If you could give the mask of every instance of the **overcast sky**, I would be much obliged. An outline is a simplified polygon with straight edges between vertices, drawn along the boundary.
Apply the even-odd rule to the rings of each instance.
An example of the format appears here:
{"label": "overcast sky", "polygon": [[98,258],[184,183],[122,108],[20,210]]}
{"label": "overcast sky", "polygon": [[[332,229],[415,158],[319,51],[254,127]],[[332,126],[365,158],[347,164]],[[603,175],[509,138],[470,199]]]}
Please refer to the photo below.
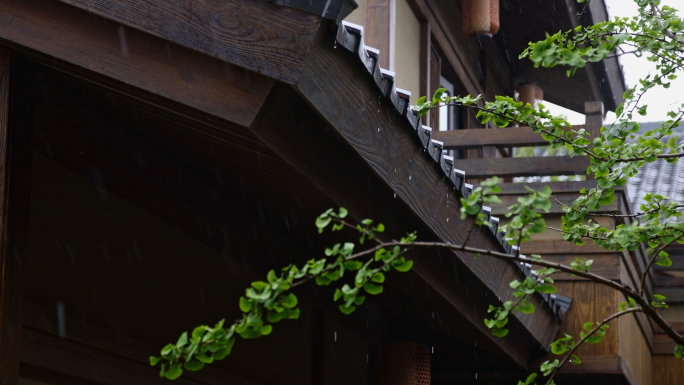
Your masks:
{"label": "overcast sky", "polygon": [[[635,114],[634,119],[638,121],[661,121],[667,119],[666,113],[671,110],[676,110],[678,105],[684,102],[681,92],[684,88],[684,72],[674,81],[669,89],[657,88],[650,90],[642,99],[642,103],[648,105],[648,113],[645,117]],[[625,55],[620,58],[627,86],[631,87],[638,83],[638,79],[650,73],[656,73],[654,64],[647,61],[644,57],[638,58],[633,55]],[[608,6],[611,17],[630,17],[637,14],[637,7],[634,0],[604,0]],[[549,107],[555,113],[566,114],[572,124],[584,124],[584,116],[574,112],[557,107]],[[662,0],[663,4],[669,5],[681,10],[684,9],[684,0]],[[614,114],[609,113],[606,119],[606,123],[614,121]]]}

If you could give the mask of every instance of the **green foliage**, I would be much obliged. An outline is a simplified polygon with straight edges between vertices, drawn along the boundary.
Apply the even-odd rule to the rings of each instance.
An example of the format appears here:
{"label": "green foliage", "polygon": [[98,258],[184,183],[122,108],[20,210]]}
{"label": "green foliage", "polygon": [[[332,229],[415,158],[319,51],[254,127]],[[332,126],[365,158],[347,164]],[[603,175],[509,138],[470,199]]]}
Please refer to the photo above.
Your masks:
{"label": "green foliage", "polygon": [[461,218],[464,219],[469,216],[474,216],[476,221],[476,226],[485,226],[492,227],[493,225],[486,215],[481,211],[483,206],[495,203],[501,203],[501,200],[495,194],[502,190],[497,186],[498,180],[496,176],[481,183],[481,185],[474,188],[473,190],[467,198],[461,198]]}
{"label": "green foliage", "polygon": [[[335,290],[333,301],[340,302],[339,308],[342,313],[350,314],[365,302],[365,295],[380,295],[387,275],[390,271],[407,272],[411,270],[414,261],[407,259],[404,255],[417,238],[415,231],[402,237],[400,242],[392,247],[377,247],[374,253],[366,251],[354,254],[356,245],[350,242],[338,243],[324,250],[325,259],[310,260],[300,267],[290,265],[278,271],[274,270],[269,271],[265,281],[254,281],[245,291],[238,304],[243,317],[230,326],[224,326],[224,319],[212,327],[202,325],[195,328],[190,335],[184,331],[175,344],[169,344],[161,350],[161,357],[150,356],[150,363],[153,367],[162,362],[160,376],[172,380],[181,376],[184,370],[199,371],[206,365],[223,359],[231,353],[237,335],[243,339],[255,339],[272,333],[274,324],[287,319],[296,320],[300,317],[299,301],[292,289],[308,281],[313,281],[320,286],[327,286],[344,278],[346,272],[353,273],[353,279]],[[362,220],[358,225],[352,225],[345,221],[349,211],[341,207],[336,213],[333,209],[327,210],[316,219],[315,224],[320,234],[327,228],[337,232],[346,227],[359,232],[359,243],[369,240],[376,240],[376,236],[384,231],[384,225],[369,219]],[[365,262],[358,260],[366,257]]]}
{"label": "green foliage", "polygon": [[[684,225],[681,221],[683,204],[666,196],[648,193],[638,211],[614,227],[607,227],[593,219],[595,214],[615,202],[615,191],[638,173],[641,166],[659,159],[674,163],[683,155],[684,143],[673,134],[684,116],[684,104],[678,105],[659,126],[642,134],[634,116],[648,114],[648,106],[642,103],[643,95],[653,89],[668,88],[684,65],[684,22],[673,8],[660,5],[659,1],[636,0],[640,13],[632,18],[619,18],[546,36],[544,40],[531,43],[519,58],[530,59],[536,67],[566,66],[569,77],[577,70],[622,51],[643,55],[656,65],[657,71],[640,80],[639,84],[624,93],[624,102],[616,108],[617,121],[608,127],[602,127],[600,136],[591,140],[587,130],[573,128],[565,118],[552,115],[541,103],[537,109],[508,96],[498,96],[492,101],[485,101],[482,96],[449,96],[442,87],[429,99],[423,95],[413,109],[421,117],[431,109],[447,105],[475,108],[480,122],[502,128],[515,124],[529,126],[546,140],[552,150],[565,149],[570,156],[588,156],[590,160],[587,172],[596,181],[596,187],[582,191],[572,204],[564,205],[560,231],[565,240],[580,245],[591,240],[602,248],[613,251],[635,250],[645,243],[651,260],[646,271],[653,265],[672,266],[672,260],[664,248],[675,242],[684,244]],[[408,234],[398,242],[384,243],[377,238],[385,231],[385,226],[368,218],[353,224],[347,223],[348,211],[328,209],[315,220],[318,233],[348,229],[358,232],[358,243],[342,242],[324,250],[325,258],[309,260],[301,266],[290,265],[280,270],[270,270],[265,281],[254,281],[238,301],[242,317],[228,326],[221,321],[212,327],[203,325],[181,335],[176,343],[165,346],[158,357],[150,357],[151,366],[161,365],[160,376],[176,380],[185,370],[196,371],[230,354],[237,338],[252,339],[271,334],[276,323],[288,319],[297,319],[300,314],[298,298],[292,289],[309,281],[321,286],[336,285],[333,298],[343,314],[350,314],[365,303],[366,295],[381,295],[392,271],[403,273],[411,270],[413,263],[405,254],[418,244],[415,232]],[[557,269],[590,277],[593,260],[575,259],[569,267],[547,263],[538,254],[526,259],[518,253],[507,257],[517,263],[529,262],[541,268],[532,276],[510,282],[512,300],[505,299],[489,307],[490,318],[483,320],[494,336],[504,338],[508,333],[509,316],[517,312],[526,316],[536,310],[530,295],[555,293],[553,276]],[[540,191],[531,190],[507,210],[506,240],[512,245],[519,245],[547,229],[543,216],[554,203],[551,189],[547,186]],[[547,385],[554,384],[553,377],[565,362],[581,365],[581,360],[573,352],[582,343],[596,344],[602,341],[609,326],[604,323],[586,322],[577,342],[568,334],[550,344],[551,352],[564,358],[545,361],[540,368]],[[461,219],[472,219],[473,227],[494,226],[482,210],[483,206],[502,202],[496,195],[500,190],[496,176],[475,187],[469,196],[460,200]],[[627,301],[620,304],[621,312],[667,309],[664,296],[657,294],[647,300],[640,292],[626,291]],[[533,373],[518,385],[536,385],[537,374]],[[673,354],[680,359],[684,356],[684,345],[678,344]],[[373,241],[378,245],[358,252],[358,246]],[[493,253],[476,249],[475,257]],[[462,246],[444,245],[465,248],[472,230]]]}

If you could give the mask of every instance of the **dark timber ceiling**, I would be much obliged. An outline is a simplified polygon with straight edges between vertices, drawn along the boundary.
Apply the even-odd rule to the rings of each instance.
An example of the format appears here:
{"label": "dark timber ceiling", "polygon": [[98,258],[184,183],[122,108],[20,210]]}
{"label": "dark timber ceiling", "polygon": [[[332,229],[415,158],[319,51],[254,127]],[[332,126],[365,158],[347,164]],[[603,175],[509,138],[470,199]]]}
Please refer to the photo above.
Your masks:
{"label": "dark timber ceiling", "polygon": [[[33,263],[29,276],[27,300],[52,310],[57,302],[64,301],[69,316],[160,346],[177,336],[178,332],[200,324],[237,316],[235,304],[244,287],[272,267],[315,257],[323,249],[341,238],[314,234],[313,218],[334,203],[315,186],[254,137],[248,129],[158,108],[38,65],[40,86],[36,117],[34,202],[32,216]],[[329,316],[339,319],[368,341],[399,340],[411,336],[436,348],[435,363],[443,373],[517,371],[515,364],[490,352],[498,350],[418,276],[412,273],[389,282],[385,293],[352,317],[341,317],[332,305],[332,289],[304,290],[300,296],[308,303],[322,304]],[[243,355],[220,365],[236,373],[269,346],[295,346],[304,342],[300,327],[293,322],[272,339],[239,345]],[[302,361],[292,354],[281,364],[303,370]],[[460,275],[454,267],[454,283],[458,285]],[[474,301],[483,294],[472,292]]]}
{"label": "dark timber ceiling", "polygon": [[[580,24],[588,24],[587,17],[579,19],[577,15],[578,10],[575,1],[559,0],[501,0],[501,29],[494,39],[504,58],[510,60],[508,64],[514,81],[519,82],[529,81],[535,82],[544,90],[545,100],[584,113],[584,102],[603,99],[606,109],[612,110],[617,106],[613,96],[621,98],[621,93],[613,95],[615,89],[625,89],[622,84],[615,85],[611,88],[610,82],[621,83],[621,74],[611,73],[621,70],[613,63],[616,59],[609,59],[610,63],[602,63],[591,65],[584,69],[579,69],[574,76],[568,78],[566,74],[567,67],[541,68],[534,68],[534,64],[528,60],[518,60],[518,56],[528,47],[528,43],[545,39],[546,33],[551,34],[569,30]],[[610,68],[611,74],[606,74],[606,68]]]}

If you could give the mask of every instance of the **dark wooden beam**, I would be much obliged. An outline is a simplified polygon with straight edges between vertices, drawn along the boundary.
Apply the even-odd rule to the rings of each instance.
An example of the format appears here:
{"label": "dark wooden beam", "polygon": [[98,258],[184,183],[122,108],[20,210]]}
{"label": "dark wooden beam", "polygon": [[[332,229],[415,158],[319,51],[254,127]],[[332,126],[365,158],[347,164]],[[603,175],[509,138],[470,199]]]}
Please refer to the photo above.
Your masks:
{"label": "dark wooden beam", "polygon": [[[491,129],[468,129],[445,131],[433,131],[433,138],[443,142],[446,149],[461,149],[480,148],[483,146],[494,146],[500,148],[534,146],[544,146],[548,145],[548,141],[544,140],[540,134],[534,132],[530,127],[509,127],[511,128]],[[578,130],[582,126],[573,126]]]}
{"label": "dark wooden beam", "polygon": [[[265,77],[187,48],[95,16],[91,13],[55,1],[45,0],[8,0],[0,2],[0,25],[11,25],[13,28],[0,28],[0,41],[33,56],[47,64],[80,77],[89,79],[116,92],[132,93],[141,101],[158,104],[169,110],[176,111],[189,107],[210,115],[249,127],[271,87],[271,81]],[[187,107],[169,106],[165,99],[171,100]],[[137,6],[136,10],[148,10],[148,6]],[[149,21],[159,22],[159,17],[151,17]],[[123,3],[109,3],[116,8]],[[170,7],[175,3],[163,2]],[[270,5],[278,10],[283,8]],[[164,22],[159,25],[169,27]]]}
{"label": "dark wooden beam", "polygon": [[[585,188],[588,190],[597,186],[595,181],[564,181],[562,182],[545,182],[523,183],[502,183],[498,185],[502,191],[497,195],[505,195],[528,194],[529,192],[526,187],[528,187],[534,190],[540,190],[547,186],[551,188],[554,193],[578,193],[581,189]],[[616,191],[620,191],[620,187],[616,187]]]}
{"label": "dark wooden beam", "polygon": [[[554,195],[556,199],[552,201],[552,205],[548,212],[550,214],[564,214],[564,206],[571,205],[580,195],[578,189],[576,193],[555,193]],[[529,194],[529,191],[526,191],[520,195],[503,194],[499,195],[502,203],[495,203],[490,205],[492,211],[492,215],[499,216],[505,215],[507,213],[510,206],[516,203],[519,196],[525,196]],[[600,212],[603,213],[620,213],[620,205],[618,200],[616,200],[608,205],[601,207]],[[524,186],[525,184],[520,183]]]}
{"label": "dark wooden beam", "polygon": [[[149,380],[161,384],[169,382],[158,377],[158,368],[149,367],[149,354],[159,351],[159,346],[155,346],[124,335],[115,333],[71,316],[65,316],[61,322],[68,326],[66,335],[62,338],[57,339],[59,319],[54,311],[27,302],[23,304],[25,314],[23,322],[25,329],[24,336],[27,340],[23,344],[21,362],[40,367],[78,376],[82,378],[107,384],[137,383]],[[218,368],[214,365],[209,365],[199,372],[184,371],[182,380],[189,384],[207,384],[222,383],[240,385],[258,385],[256,383]],[[65,348],[63,352],[67,358],[49,360],[50,352],[58,347]],[[110,366],[115,363],[121,366],[118,374],[111,373]],[[77,361],[76,357],[81,357],[85,361]]]}
{"label": "dark wooden beam", "polygon": [[31,178],[31,141],[33,133],[34,91],[30,69],[25,67],[10,51],[0,48],[0,384],[17,385],[21,334],[22,305],[27,261]]}
{"label": "dark wooden beam", "polygon": [[[265,252],[264,255],[280,255],[287,259],[304,254],[282,235],[268,226],[260,218],[234,202],[244,202],[238,191],[227,186],[222,189],[204,180],[160,149],[131,132],[125,123],[118,122],[72,92],[68,87],[57,84],[48,83],[36,110],[36,119],[40,120],[40,135],[36,135],[33,145],[36,152],[103,189],[188,235],[226,255],[248,255],[254,252],[255,234],[259,234],[260,244],[275,253]],[[257,259],[250,259],[248,267],[257,269],[256,263],[268,264],[267,257]],[[249,223],[253,226],[245,226],[240,224]]]}
{"label": "dark wooden beam", "polygon": [[379,58],[381,67],[385,69],[390,69],[390,0],[366,0],[366,22],[364,38],[367,46],[380,50]]}
{"label": "dark wooden beam", "polygon": [[[393,226],[388,238],[400,236],[403,232],[417,229],[422,239],[439,239],[455,243],[463,241],[470,223],[460,220],[458,199],[434,163],[422,149],[415,135],[400,116],[392,112],[363,67],[352,54],[334,49],[328,35],[321,33],[321,39],[314,48],[297,90],[316,111],[307,112],[306,103],[297,100],[298,96],[284,86],[276,86],[252,129],[260,138],[316,184],[340,205],[348,208],[357,219],[371,217]],[[482,258],[474,260],[469,256],[456,253],[457,268],[446,267],[437,252],[420,251],[415,260],[415,271],[452,305],[487,339],[500,346],[504,354],[524,366],[531,357],[530,342],[513,343],[514,338],[533,338],[546,347],[558,329],[550,309],[540,302],[537,309],[544,309],[533,316],[513,319],[513,339],[494,339],[481,321],[486,315],[485,303],[474,299],[488,292],[492,301],[507,298],[511,287],[501,282],[521,272],[517,267],[504,261]],[[472,243],[495,249],[503,246],[490,234],[477,230]],[[303,138],[299,141],[287,140],[292,137]],[[281,130],[285,121],[290,129]],[[454,280],[462,281],[462,285],[454,285]]]}
{"label": "dark wooden beam", "polygon": [[[136,362],[108,352],[92,348],[76,343],[30,328],[25,328],[21,335],[21,362],[34,366],[69,375],[81,379],[109,385],[128,384],[133,385],[168,384],[168,380],[159,377],[158,368],[149,367],[149,363]],[[187,376],[183,376],[173,382],[184,385],[205,385],[211,383],[202,381],[196,381]]]}
{"label": "dark wooden beam", "polygon": [[[401,237],[407,231],[417,230],[423,240],[436,239],[430,229],[426,227],[408,210],[400,195],[394,200],[392,191],[341,141],[332,130],[326,129],[326,122],[317,117],[315,111],[308,110],[304,101],[298,100],[296,94],[284,86],[276,85],[263,110],[252,129],[263,141],[315,183],[339,205],[347,208],[356,219],[372,218],[388,225],[383,236],[389,239]],[[447,259],[452,253],[439,253],[433,250],[417,250],[414,259],[414,271],[430,286],[430,290],[445,298],[447,304],[462,315],[467,327],[479,334],[478,345],[492,345],[498,354],[503,354],[523,367],[534,352],[531,336],[517,320],[512,321],[513,332],[507,339],[499,339],[492,336],[482,321],[482,317],[486,317],[489,300],[497,297],[498,283],[506,268],[482,257],[474,268],[479,278],[464,264],[465,256],[458,260],[455,268]],[[411,171],[418,175],[423,172],[434,175],[432,170],[422,165]],[[481,234],[477,234],[478,241],[491,247],[497,246]],[[465,228],[466,224],[459,224],[457,218],[453,215],[451,225],[458,229]],[[541,320],[537,325],[542,332],[551,325]],[[460,232],[453,232],[445,219],[446,227],[450,233],[463,236]],[[286,139],[291,137],[306,138],[306,140],[294,141]],[[438,193],[426,186],[426,194]],[[445,190],[439,199],[444,198],[449,190]],[[546,319],[546,315],[542,312],[538,317]],[[285,123],[290,130],[281,130]],[[483,284],[482,280],[490,283],[489,287]],[[450,203],[455,211],[455,201]],[[484,292],[490,292],[489,297],[484,296]],[[408,163],[407,157],[400,164]],[[497,274],[490,273],[496,269]]]}
{"label": "dark wooden beam", "polygon": [[162,0],[126,0],[113,2],[104,0],[59,0],[62,2],[129,27],[137,29],[169,41],[275,79],[291,84],[297,81],[310,48],[321,21],[321,17],[277,5],[267,1],[255,0],[232,0],[208,3],[185,0],[171,2]]}
{"label": "dark wooden beam", "polygon": [[521,245],[521,251],[525,254],[580,254],[603,253],[610,252],[591,242],[586,242],[585,245],[579,246],[561,239],[550,239],[546,240],[539,240],[527,241]]}
{"label": "dark wooden beam", "polygon": [[580,156],[576,157],[562,156],[554,156],[540,158],[536,157],[520,158],[507,158],[454,160],[454,167],[465,171],[468,177],[481,178],[486,178],[494,176],[503,177],[540,176],[567,175],[585,175],[589,162],[587,157]]}

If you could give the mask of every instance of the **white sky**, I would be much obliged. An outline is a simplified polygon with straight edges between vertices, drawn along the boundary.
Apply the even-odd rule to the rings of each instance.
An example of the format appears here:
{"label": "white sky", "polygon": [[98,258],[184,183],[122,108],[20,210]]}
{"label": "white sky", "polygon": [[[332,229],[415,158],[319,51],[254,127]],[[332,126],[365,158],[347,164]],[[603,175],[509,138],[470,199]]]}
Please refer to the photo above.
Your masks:
{"label": "white sky", "polygon": [[[634,115],[633,119],[640,122],[660,121],[668,119],[666,113],[671,110],[676,110],[676,106],[684,101],[680,91],[684,89],[684,72],[679,78],[673,81],[669,89],[655,88],[649,91],[642,99],[642,103],[648,105],[647,116]],[[638,83],[638,79],[650,73],[656,73],[655,65],[647,61],[644,57],[638,58],[633,55],[625,55],[619,58],[623,71],[627,85],[631,87]],[[637,6],[633,0],[606,0],[611,18],[616,16],[623,17],[630,17],[637,14]],[[566,115],[571,124],[584,124],[584,115],[548,103],[543,103],[553,113]],[[684,0],[663,0],[662,4],[671,6],[681,10],[684,10]],[[606,116],[606,122],[612,122],[616,116],[611,112]]]}

